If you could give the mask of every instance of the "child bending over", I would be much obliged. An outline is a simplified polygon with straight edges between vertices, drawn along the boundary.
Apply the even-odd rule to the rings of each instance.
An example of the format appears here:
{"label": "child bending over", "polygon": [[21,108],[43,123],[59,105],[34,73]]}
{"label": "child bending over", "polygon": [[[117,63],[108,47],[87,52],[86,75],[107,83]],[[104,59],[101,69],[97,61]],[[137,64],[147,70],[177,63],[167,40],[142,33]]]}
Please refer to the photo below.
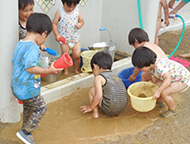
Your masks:
{"label": "child bending over", "polygon": [[86,106],[84,105],[80,107],[83,114],[93,111],[93,117],[98,119],[99,115],[98,110],[98,106],[102,109],[104,113],[110,116],[114,116],[118,114],[124,110],[127,104],[127,98],[126,89],[123,83],[120,78],[111,71],[112,63],[112,58],[110,54],[103,52],[97,52],[93,57],[91,61],[91,67],[93,71],[94,77],[95,75],[94,83],[94,87],[91,88],[89,92],[89,99],[90,105]]}
{"label": "child bending over", "polygon": [[[77,4],[81,1],[79,0],[61,0],[63,4],[63,7],[62,7],[56,11],[53,21],[52,26],[53,24],[53,32],[57,41],[60,42],[60,45],[62,53],[68,53],[69,55],[69,50],[72,49],[72,53],[74,61],[74,69],[75,73],[80,73],[80,35],[78,30],[81,29],[84,24],[84,21],[81,15],[81,13],[79,9],[77,8]],[[59,41],[61,36],[65,37],[67,45]],[[66,75],[68,74],[68,70],[66,67],[64,70],[64,74]],[[57,28],[57,24],[58,26],[58,31]]]}
{"label": "child bending over", "polygon": [[[155,52],[158,58],[167,58],[167,57],[163,50],[157,45],[150,42],[149,43],[149,39],[148,35],[143,29],[139,28],[135,28],[131,30],[128,36],[128,40],[129,44],[133,46],[136,49],[141,46],[145,46],[149,48],[150,49]],[[140,71],[141,70],[136,67],[135,68],[133,74],[129,77],[129,81],[133,81],[137,78],[136,77]],[[148,81],[152,79],[151,74],[150,72],[147,72],[143,73],[142,77],[142,81]]]}
{"label": "child bending over", "polygon": [[146,72],[150,72],[154,77],[151,81],[159,87],[153,94],[153,99],[163,100],[166,104],[168,107],[168,111],[167,111],[160,113],[160,116],[165,117],[163,118],[168,117],[172,115],[176,115],[176,110],[175,112],[176,107],[174,101],[174,100],[171,96],[171,94],[175,93],[180,92],[187,89],[190,85],[190,72],[182,65],[181,64],[174,61],[170,60],[167,58],[161,58],[157,57],[156,53],[151,50],[150,48],[143,46],[135,50],[132,56],[132,61],[133,65],[142,71]]}
{"label": "child bending over", "polygon": [[25,143],[30,143],[34,144],[35,143],[32,136],[31,132],[37,128],[38,124],[45,113],[47,108],[43,98],[40,93],[41,83],[41,76],[39,75],[46,74],[56,74],[61,71],[53,67],[53,62],[49,69],[39,67],[41,63],[40,62],[41,57],[40,52],[39,45],[43,44],[52,30],[52,23],[50,19],[47,15],[39,13],[34,13],[29,16],[26,24],[27,36],[23,39],[18,42],[16,46],[14,51],[14,55],[12,60],[14,65],[13,69],[12,76],[11,86],[13,93],[17,99],[21,100],[23,104],[23,122],[21,130],[15,134]]}

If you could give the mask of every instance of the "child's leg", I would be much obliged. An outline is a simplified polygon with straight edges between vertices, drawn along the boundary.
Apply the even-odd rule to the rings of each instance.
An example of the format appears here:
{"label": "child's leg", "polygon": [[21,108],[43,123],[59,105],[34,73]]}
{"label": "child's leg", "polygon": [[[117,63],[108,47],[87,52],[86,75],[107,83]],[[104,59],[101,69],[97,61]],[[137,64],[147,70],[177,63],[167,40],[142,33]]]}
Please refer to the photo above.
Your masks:
{"label": "child's leg", "polygon": [[162,8],[161,4],[159,4],[159,8],[158,12],[157,23],[156,27],[155,40],[154,42],[157,46],[159,43],[158,34],[161,24],[161,14],[162,16],[161,12],[161,8]]}
{"label": "child's leg", "polygon": [[[89,92],[89,99],[90,105],[92,103],[95,93],[95,87],[92,87]],[[98,110],[98,106],[96,106],[93,110],[93,116],[94,118],[98,118],[99,116]],[[102,98],[99,103],[100,108],[101,106],[101,104]]]}
{"label": "child's leg", "polygon": [[22,126],[23,128],[26,124],[31,114],[31,109],[29,105],[25,99],[23,102],[23,122]]}
{"label": "child's leg", "polygon": [[78,73],[76,74],[80,73],[80,42],[76,42],[73,48],[72,47],[72,52],[74,61],[75,73]]}
{"label": "child's leg", "polygon": [[[165,118],[173,115],[177,115],[176,114],[175,108],[176,108],[174,100],[170,95],[173,93],[175,93],[180,92],[186,88],[187,88],[187,85],[185,84],[176,83],[172,83],[161,93],[161,97],[164,101],[168,107],[168,111],[167,111],[160,113],[160,117],[161,116]],[[157,80],[155,84],[159,86],[161,85],[163,81],[160,80],[160,81]]]}
{"label": "child's leg", "polygon": [[[60,45],[61,49],[63,55],[65,53],[69,54],[69,50],[70,50],[69,46],[66,44],[62,44]],[[68,74],[68,69],[66,67],[63,71],[63,74],[66,75]]]}
{"label": "child's leg", "polygon": [[187,88],[187,85],[186,84],[182,84],[175,82],[176,83],[171,83],[161,94],[162,99],[164,100],[167,105],[170,111],[171,110],[175,110],[176,107],[175,106],[174,99],[170,96],[171,94],[180,92],[186,88]]}
{"label": "child's leg", "polygon": [[38,124],[45,113],[47,109],[46,105],[42,96],[40,95],[38,96],[37,96],[28,100],[27,101],[32,110],[32,114],[31,115],[26,123],[26,124],[23,128],[23,130],[29,133],[34,130],[37,124]]}

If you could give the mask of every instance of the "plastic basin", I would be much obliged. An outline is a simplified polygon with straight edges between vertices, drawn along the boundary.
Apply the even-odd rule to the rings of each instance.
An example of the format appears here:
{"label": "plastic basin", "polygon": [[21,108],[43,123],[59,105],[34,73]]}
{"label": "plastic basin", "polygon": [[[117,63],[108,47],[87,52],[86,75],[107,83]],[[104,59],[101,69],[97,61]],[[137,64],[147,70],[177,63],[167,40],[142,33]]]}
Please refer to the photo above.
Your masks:
{"label": "plastic basin", "polygon": [[136,82],[137,82],[141,81],[141,77],[143,72],[141,70],[136,77],[136,79],[135,80],[130,82],[129,79],[129,78],[133,72],[134,71],[134,67],[130,67],[128,68],[127,68],[123,70],[118,73],[118,77],[122,80],[126,88],[126,89],[132,84]]}
{"label": "plastic basin", "polygon": [[150,82],[137,82],[133,84],[128,87],[127,92],[130,97],[131,101],[131,104],[133,108],[137,111],[142,112],[146,112],[150,111],[154,108],[156,104],[156,100],[154,100],[152,99],[152,95],[158,88],[158,86]]}

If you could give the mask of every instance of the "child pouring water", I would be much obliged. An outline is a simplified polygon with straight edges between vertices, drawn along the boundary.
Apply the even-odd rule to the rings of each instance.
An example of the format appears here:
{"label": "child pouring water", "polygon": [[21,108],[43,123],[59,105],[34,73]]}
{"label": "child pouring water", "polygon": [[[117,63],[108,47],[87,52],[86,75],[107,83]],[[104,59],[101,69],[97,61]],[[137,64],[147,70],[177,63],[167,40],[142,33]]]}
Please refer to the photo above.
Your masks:
{"label": "child pouring water", "polygon": [[52,30],[52,24],[50,19],[47,15],[39,13],[34,13],[29,16],[26,24],[27,36],[23,39],[18,42],[16,46],[14,51],[14,55],[12,59],[14,65],[13,69],[12,76],[11,86],[13,93],[17,99],[21,100],[23,104],[23,121],[21,130],[15,134],[25,143],[30,144],[35,144],[33,137],[31,133],[34,130],[38,128],[38,124],[45,113],[47,108],[43,98],[40,93],[41,83],[41,79],[40,75],[45,74],[56,74],[62,70],[53,68],[53,62],[48,69],[40,67],[40,61],[41,57],[40,52],[39,45],[43,44]]}
{"label": "child pouring water", "polygon": [[98,110],[98,106],[102,109],[104,113],[110,116],[114,116],[122,112],[125,108],[127,104],[127,98],[126,89],[123,83],[119,77],[114,74],[111,70],[112,64],[112,58],[110,54],[103,52],[98,52],[92,57],[91,62],[91,67],[93,71],[94,77],[95,75],[94,83],[94,87],[91,88],[89,92],[89,99],[90,105],[86,106],[86,105],[81,106],[80,108],[83,113],[84,114],[93,111],[93,117],[98,119],[99,115]]}
{"label": "child pouring water", "polygon": [[[62,7],[56,11],[53,21],[52,26],[53,24],[53,32],[55,36],[55,38],[60,44],[61,49],[62,53],[68,53],[69,55],[69,50],[72,49],[72,53],[74,61],[74,69],[75,73],[80,73],[80,38],[79,31],[77,30],[81,29],[84,24],[84,21],[81,15],[81,13],[79,9],[77,8],[77,4],[81,1],[79,0],[61,0],[63,4],[63,7]],[[66,43],[63,43],[59,41],[62,35],[66,40]],[[66,75],[68,74],[68,70],[66,67],[64,70],[64,74]],[[58,26],[58,31],[57,28],[57,24]]]}
{"label": "child pouring water", "polygon": [[163,117],[168,117],[172,115],[176,115],[176,111],[175,110],[176,108],[174,100],[171,95],[172,94],[180,92],[186,90],[190,85],[190,73],[184,66],[177,62],[171,60],[167,58],[161,58],[157,57],[156,53],[154,52],[149,48],[145,46],[141,46],[134,51],[132,55],[132,61],[133,65],[139,69],[144,72],[149,72],[153,75],[152,82],[155,84],[159,87],[153,94],[153,99],[163,100],[166,104],[168,106],[168,110],[159,114]]}

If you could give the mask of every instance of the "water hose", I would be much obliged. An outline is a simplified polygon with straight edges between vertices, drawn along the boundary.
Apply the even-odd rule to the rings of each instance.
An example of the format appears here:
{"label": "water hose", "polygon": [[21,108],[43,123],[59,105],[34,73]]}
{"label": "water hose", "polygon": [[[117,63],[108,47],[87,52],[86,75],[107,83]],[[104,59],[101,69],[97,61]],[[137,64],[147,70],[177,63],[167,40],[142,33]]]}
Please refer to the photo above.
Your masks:
{"label": "water hose", "polygon": [[178,14],[174,14],[174,16],[170,15],[169,17],[174,17],[172,18],[177,17],[178,17],[182,20],[183,26],[182,32],[179,40],[174,50],[173,51],[168,57],[169,58],[175,53],[179,46],[183,37],[185,30],[185,22],[183,18],[179,15]]}
{"label": "water hose", "polygon": [[140,0],[137,0],[138,6],[138,12],[139,18],[140,28],[143,29],[142,19],[141,15],[141,11]]}
{"label": "water hose", "polygon": [[[168,17],[173,18],[178,17],[182,20],[183,26],[183,27],[181,35],[179,40],[174,50],[173,51],[168,57],[169,58],[175,53],[179,46],[183,37],[185,29],[185,23],[184,19],[179,15],[177,14],[173,14]],[[137,0],[138,6],[138,12],[139,18],[140,28],[143,29],[142,20],[141,13],[140,0]]]}

